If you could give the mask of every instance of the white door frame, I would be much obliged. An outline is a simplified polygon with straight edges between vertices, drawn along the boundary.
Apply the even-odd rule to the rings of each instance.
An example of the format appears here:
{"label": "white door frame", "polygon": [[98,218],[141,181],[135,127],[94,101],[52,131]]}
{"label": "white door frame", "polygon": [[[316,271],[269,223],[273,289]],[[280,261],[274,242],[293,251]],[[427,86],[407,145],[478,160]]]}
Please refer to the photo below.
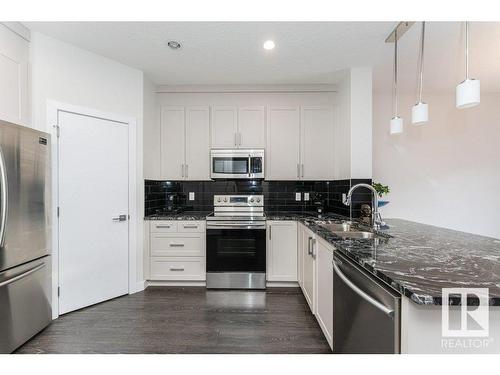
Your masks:
{"label": "white door frame", "polygon": [[58,201],[58,151],[57,132],[58,116],[59,112],[65,112],[82,115],[125,124],[128,126],[129,143],[128,147],[129,157],[129,168],[128,175],[129,193],[128,198],[129,212],[130,218],[128,222],[129,228],[128,250],[129,260],[129,267],[128,288],[129,294],[137,292],[137,231],[138,223],[137,200],[137,171],[136,120],[133,118],[100,111],[94,109],[48,100],[47,103],[47,132],[51,134],[52,193],[52,213],[51,217],[52,227],[52,318],[55,319],[59,317],[59,299],[58,295],[59,277],[59,229],[57,213]]}

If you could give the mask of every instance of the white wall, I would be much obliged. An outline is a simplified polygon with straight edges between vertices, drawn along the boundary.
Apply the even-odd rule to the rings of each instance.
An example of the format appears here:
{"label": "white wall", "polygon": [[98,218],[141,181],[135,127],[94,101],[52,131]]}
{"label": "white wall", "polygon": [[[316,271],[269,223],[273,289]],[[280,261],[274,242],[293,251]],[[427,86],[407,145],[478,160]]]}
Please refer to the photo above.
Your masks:
{"label": "white wall", "polygon": [[390,186],[391,192],[389,196],[390,204],[381,210],[383,217],[396,217],[478,234],[500,238],[500,227],[498,220],[500,213],[500,93],[482,93],[481,104],[477,107],[464,110],[455,109],[454,92],[437,94],[425,94],[424,99],[429,105],[430,120],[428,124],[418,127],[411,125],[411,106],[415,103],[414,95],[401,95],[400,100],[401,115],[405,122],[404,134],[396,136],[389,136],[389,123],[391,116],[391,94],[374,94],[374,112],[373,169],[374,180]]}
{"label": "white wall", "polygon": [[338,86],[340,110],[340,119],[338,127],[335,134],[335,156],[338,174],[338,179],[354,179],[359,178],[363,179],[372,177],[372,68],[361,67],[348,70]]}
{"label": "white wall", "polygon": [[142,281],[142,256],[143,250],[142,225],[143,206],[144,202],[143,183],[143,73],[139,71],[109,59],[38,33],[33,33],[31,42],[30,55],[32,66],[32,127],[39,130],[50,132],[53,124],[48,124],[46,119],[48,99],[60,102],[89,108],[135,119],[137,128],[136,150],[137,174],[136,179],[137,183],[135,191],[137,202],[139,218],[131,218],[131,225],[137,226],[137,238],[131,246],[137,247],[137,258],[141,260],[137,279],[138,283]]}

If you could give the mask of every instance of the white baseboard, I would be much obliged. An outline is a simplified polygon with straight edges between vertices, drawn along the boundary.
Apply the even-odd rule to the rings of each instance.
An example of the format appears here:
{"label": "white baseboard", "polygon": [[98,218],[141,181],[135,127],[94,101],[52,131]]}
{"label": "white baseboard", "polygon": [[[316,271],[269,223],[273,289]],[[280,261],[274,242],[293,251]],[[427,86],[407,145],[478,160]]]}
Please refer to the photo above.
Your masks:
{"label": "white baseboard", "polygon": [[205,287],[207,282],[203,281],[152,281],[148,280],[147,282],[146,280],[146,287],[151,286],[201,286]]}
{"label": "white baseboard", "polygon": [[299,285],[298,282],[285,282],[271,281],[267,281],[266,286],[267,287],[291,287],[295,288],[300,286]]}
{"label": "white baseboard", "polygon": [[134,293],[140,292],[146,289],[147,285],[146,286],[146,281],[139,281],[133,286],[135,287],[130,289],[129,294],[136,294]]}
{"label": "white baseboard", "polygon": [[[144,288],[140,290],[142,290],[150,286],[206,286],[206,281],[157,281],[149,280],[144,282],[145,284]],[[275,287],[286,287],[295,288],[299,287],[298,282],[285,282],[267,281],[265,286],[270,288]]]}

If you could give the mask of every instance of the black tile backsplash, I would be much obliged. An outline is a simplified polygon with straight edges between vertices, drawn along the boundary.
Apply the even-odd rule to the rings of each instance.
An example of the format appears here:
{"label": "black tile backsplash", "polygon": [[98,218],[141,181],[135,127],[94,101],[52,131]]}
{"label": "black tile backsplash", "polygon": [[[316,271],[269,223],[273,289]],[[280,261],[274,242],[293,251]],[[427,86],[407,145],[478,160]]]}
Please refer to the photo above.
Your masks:
{"label": "black tile backsplash", "polygon": [[[263,194],[265,198],[265,210],[270,211],[315,211],[318,206],[323,207],[325,212],[333,212],[346,216],[350,216],[350,208],[342,204],[342,194],[347,193],[351,185],[361,182],[371,183],[371,179],[355,180],[348,180],[322,181],[279,181],[245,180],[193,181],[163,181],[145,180],[145,216],[164,211],[183,209],[198,211],[213,211],[213,196],[217,194]],[[367,190],[359,189],[353,194],[352,217],[359,217],[361,204],[366,203],[371,204],[371,196]],[[294,195],[298,192],[302,193],[302,201],[296,201]],[[195,192],[195,200],[188,201],[189,192]],[[310,193],[310,201],[304,201],[304,192]]]}

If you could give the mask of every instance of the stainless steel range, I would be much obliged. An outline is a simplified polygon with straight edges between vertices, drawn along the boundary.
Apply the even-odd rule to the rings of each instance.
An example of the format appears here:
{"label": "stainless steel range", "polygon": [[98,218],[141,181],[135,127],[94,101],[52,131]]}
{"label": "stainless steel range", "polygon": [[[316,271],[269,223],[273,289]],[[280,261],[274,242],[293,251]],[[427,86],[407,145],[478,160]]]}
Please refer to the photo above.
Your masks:
{"label": "stainless steel range", "polygon": [[266,283],[266,224],[264,210],[264,195],[214,195],[214,213],[207,217],[206,248],[207,288],[244,289],[265,289]]}

